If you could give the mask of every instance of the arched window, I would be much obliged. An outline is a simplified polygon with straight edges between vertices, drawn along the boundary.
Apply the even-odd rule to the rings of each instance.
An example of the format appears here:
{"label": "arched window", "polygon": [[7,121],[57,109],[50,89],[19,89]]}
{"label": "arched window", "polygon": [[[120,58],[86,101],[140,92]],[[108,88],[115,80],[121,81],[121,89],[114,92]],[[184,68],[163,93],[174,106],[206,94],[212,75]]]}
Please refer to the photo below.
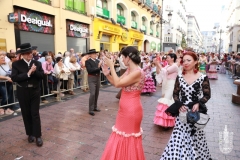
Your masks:
{"label": "arched window", "polygon": [[117,4],[117,15],[124,16],[124,11],[122,7],[120,6],[122,5]]}
{"label": "arched window", "polygon": [[150,35],[153,35],[153,25],[150,21]]}
{"label": "arched window", "polygon": [[135,16],[134,12],[131,12],[131,20],[136,22],[136,14]]}
{"label": "arched window", "polygon": [[107,0],[97,0],[97,6],[104,9],[108,9]]}
{"label": "arched window", "polygon": [[147,32],[147,21],[145,17],[142,17],[142,25],[141,29],[144,33],[145,35]]}

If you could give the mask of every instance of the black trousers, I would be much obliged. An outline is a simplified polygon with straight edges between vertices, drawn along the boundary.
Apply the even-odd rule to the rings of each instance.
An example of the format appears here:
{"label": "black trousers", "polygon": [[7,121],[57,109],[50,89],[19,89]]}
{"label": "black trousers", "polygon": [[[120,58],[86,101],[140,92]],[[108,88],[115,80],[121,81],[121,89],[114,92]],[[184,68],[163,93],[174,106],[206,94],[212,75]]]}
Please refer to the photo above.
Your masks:
{"label": "black trousers", "polygon": [[100,82],[100,76],[88,76],[88,82],[90,91],[89,104],[89,112],[91,112],[95,109],[97,109],[97,102],[99,94]]}
{"label": "black trousers", "polygon": [[30,87],[32,88],[17,87],[17,94],[19,102],[21,109],[23,119],[26,133],[27,135],[31,135],[37,137],[41,137],[41,124],[39,111],[40,101],[40,87],[36,88]]}

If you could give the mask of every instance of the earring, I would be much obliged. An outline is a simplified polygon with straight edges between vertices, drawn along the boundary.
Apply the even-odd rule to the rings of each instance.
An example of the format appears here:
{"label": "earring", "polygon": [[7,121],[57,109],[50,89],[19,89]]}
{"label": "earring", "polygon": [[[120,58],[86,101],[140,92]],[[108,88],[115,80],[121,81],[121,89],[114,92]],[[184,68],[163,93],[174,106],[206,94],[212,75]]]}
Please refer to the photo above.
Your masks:
{"label": "earring", "polygon": [[182,74],[185,75],[185,73],[186,73],[184,69],[183,68]]}
{"label": "earring", "polygon": [[195,68],[194,71],[195,74],[199,71]]}

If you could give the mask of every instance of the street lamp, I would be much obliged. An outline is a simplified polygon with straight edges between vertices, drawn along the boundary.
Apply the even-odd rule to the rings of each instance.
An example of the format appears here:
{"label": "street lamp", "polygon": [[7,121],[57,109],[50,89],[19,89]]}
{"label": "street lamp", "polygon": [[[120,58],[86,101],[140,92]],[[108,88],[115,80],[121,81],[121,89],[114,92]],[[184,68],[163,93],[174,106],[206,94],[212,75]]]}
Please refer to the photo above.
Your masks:
{"label": "street lamp", "polygon": [[[162,38],[164,37],[162,36],[162,24],[166,23],[166,24],[168,23],[169,25],[172,18],[172,13],[171,12],[168,13],[168,21],[165,20],[162,18],[162,16],[160,17],[160,22],[159,23],[161,24],[161,30],[160,30],[161,37],[160,37],[160,47],[161,47],[161,53],[163,51]],[[162,2],[163,3],[163,2]],[[162,5],[163,5],[163,4]]]}
{"label": "street lamp", "polygon": [[220,56],[221,52],[220,54],[221,50],[221,34],[225,32],[221,29],[219,29],[221,30],[217,32],[220,33],[220,37],[219,41],[220,39],[219,46],[219,58]]}

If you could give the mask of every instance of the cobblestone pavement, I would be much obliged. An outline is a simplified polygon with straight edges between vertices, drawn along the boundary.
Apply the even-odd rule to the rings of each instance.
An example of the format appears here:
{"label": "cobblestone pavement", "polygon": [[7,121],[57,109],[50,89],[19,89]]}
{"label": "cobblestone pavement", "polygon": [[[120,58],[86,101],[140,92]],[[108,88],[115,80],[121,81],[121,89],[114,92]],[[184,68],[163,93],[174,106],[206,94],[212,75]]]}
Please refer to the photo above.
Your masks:
{"label": "cobblestone pavement", "polygon": [[[94,116],[88,115],[88,101],[89,93],[81,94],[57,103],[42,106],[40,112],[42,124],[42,132],[44,141],[44,145],[40,148],[34,143],[28,143],[21,116],[10,116],[0,119],[0,160],[12,160],[18,157],[23,156],[22,160],[83,160],[96,160],[100,159],[102,153],[111,131],[111,127],[113,126],[118,109],[118,101],[115,96],[119,90],[111,86],[101,88],[98,105],[101,111]],[[211,118],[210,121],[205,129],[208,143],[213,159],[220,160],[240,160],[240,107],[231,103],[231,94],[236,92],[236,87],[228,75],[219,75],[219,80],[211,80],[212,98],[207,104]],[[156,93],[151,96],[143,95],[142,100],[144,111],[144,115],[142,123],[142,127],[144,131],[143,136],[143,143],[145,154],[147,160],[158,160],[164,149],[169,139],[172,130],[165,131],[160,127],[153,124],[154,113],[156,109],[157,101],[161,92],[159,86]],[[226,124],[229,131],[234,132],[233,145],[233,149],[230,153],[226,155],[220,152],[219,147],[219,132],[224,130]]]}

